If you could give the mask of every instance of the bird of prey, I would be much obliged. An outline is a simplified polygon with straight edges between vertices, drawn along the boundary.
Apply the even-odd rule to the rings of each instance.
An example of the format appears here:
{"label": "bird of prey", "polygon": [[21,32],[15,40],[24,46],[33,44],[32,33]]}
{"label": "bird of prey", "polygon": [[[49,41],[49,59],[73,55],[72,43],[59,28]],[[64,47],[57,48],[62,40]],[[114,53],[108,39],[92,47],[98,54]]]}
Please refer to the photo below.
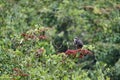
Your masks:
{"label": "bird of prey", "polygon": [[83,46],[83,42],[77,37],[75,38],[74,39],[74,45],[75,45],[77,49],[81,49]]}

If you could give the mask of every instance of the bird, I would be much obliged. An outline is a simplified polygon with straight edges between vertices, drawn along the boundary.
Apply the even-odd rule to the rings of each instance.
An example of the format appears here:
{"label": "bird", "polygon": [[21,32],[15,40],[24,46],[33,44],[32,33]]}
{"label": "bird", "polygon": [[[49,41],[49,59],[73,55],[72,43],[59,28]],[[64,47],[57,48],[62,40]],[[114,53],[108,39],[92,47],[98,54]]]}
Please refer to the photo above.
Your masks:
{"label": "bird", "polygon": [[[84,45],[82,41],[82,40],[77,37],[75,37],[74,40],[74,45],[75,45],[77,50],[81,49],[80,50],[80,55],[83,51],[83,54],[86,54],[81,56],[85,56],[83,58],[85,59],[79,59],[78,63],[80,63],[84,62],[84,64],[87,60],[88,62],[84,67],[83,65],[82,69],[87,69],[94,70],[94,65],[96,64],[97,60],[95,54],[91,51],[86,49],[82,49],[83,45]],[[87,53],[87,54],[84,53],[88,52]]]}
{"label": "bird", "polygon": [[74,44],[76,47],[76,49],[81,49],[83,47],[83,43],[82,40],[77,37],[75,37],[74,40]]}

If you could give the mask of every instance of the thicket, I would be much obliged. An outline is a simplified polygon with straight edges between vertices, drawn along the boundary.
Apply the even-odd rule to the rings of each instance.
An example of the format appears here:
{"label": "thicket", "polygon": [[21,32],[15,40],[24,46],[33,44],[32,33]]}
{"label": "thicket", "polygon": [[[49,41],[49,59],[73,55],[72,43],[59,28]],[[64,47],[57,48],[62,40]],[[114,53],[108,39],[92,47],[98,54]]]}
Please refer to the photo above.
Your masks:
{"label": "thicket", "polygon": [[[0,80],[45,80],[84,80],[120,80],[120,1],[118,0],[61,0],[0,0]],[[73,39],[78,36],[84,43],[84,49],[87,49],[93,52],[97,60],[95,64],[90,64],[92,61],[87,58],[90,56],[86,56],[83,58],[76,58],[72,56],[68,56],[64,53],[68,50],[75,50],[75,46],[73,44]]]}

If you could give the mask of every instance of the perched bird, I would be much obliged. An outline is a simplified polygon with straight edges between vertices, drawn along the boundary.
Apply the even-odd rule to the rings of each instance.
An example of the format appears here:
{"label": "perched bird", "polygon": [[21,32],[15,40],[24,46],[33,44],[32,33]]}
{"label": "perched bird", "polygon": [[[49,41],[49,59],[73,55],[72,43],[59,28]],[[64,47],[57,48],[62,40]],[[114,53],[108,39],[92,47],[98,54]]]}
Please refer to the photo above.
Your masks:
{"label": "perched bird", "polygon": [[83,46],[83,42],[77,37],[75,38],[74,39],[74,45],[75,45],[77,49],[81,49]]}
{"label": "perched bird", "polygon": [[[80,57],[81,59],[79,59],[78,63],[83,63],[83,62],[87,64],[82,67],[82,69],[91,69],[91,70],[94,70],[94,66],[96,63],[97,61],[95,54],[91,51],[86,49],[82,49],[82,48],[84,44],[83,44],[82,40],[79,39],[78,37],[74,38],[74,44],[75,45],[77,50],[79,50],[78,52],[80,53]],[[74,53],[75,51],[73,52],[71,51],[71,53]],[[80,49],[80,50],[79,50]],[[77,52],[76,53],[77,53]]]}

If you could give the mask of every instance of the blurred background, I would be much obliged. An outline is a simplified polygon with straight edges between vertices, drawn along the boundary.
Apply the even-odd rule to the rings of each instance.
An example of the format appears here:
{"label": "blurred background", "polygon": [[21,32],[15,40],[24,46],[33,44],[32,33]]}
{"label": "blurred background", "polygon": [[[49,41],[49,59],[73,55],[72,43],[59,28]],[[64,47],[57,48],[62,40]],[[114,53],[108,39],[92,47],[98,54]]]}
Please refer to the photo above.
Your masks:
{"label": "blurred background", "polygon": [[[75,37],[79,37],[83,42],[84,43],[84,47],[91,50],[95,53],[96,56],[98,61],[102,61],[107,64],[107,65],[110,69],[114,69],[107,75],[110,75],[113,79],[110,80],[116,80],[120,79],[120,1],[118,0],[0,0],[0,52],[0,60],[2,61],[3,54],[1,53],[7,53],[8,50],[16,50],[23,53],[29,53],[33,51],[33,53],[36,48],[43,47],[49,55],[49,53],[57,53],[64,52],[69,49],[76,49],[73,45],[73,40]],[[25,47],[24,48],[18,47],[19,43],[22,39],[21,34],[24,33],[30,33],[30,34],[36,30],[43,29],[41,28],[45,28],[49,29],[44,31],[46,36],[47,36],[48,40],[44,41],[40,42],[42,43],[36,41],[36,44],[34,44],[34,41],[29,42],[25,42],[27,43],[21,47]],[[36,33],[34,34],[38,34],[40,33]],[[4,56],[6,55],[8,54],[4,54]]]}

